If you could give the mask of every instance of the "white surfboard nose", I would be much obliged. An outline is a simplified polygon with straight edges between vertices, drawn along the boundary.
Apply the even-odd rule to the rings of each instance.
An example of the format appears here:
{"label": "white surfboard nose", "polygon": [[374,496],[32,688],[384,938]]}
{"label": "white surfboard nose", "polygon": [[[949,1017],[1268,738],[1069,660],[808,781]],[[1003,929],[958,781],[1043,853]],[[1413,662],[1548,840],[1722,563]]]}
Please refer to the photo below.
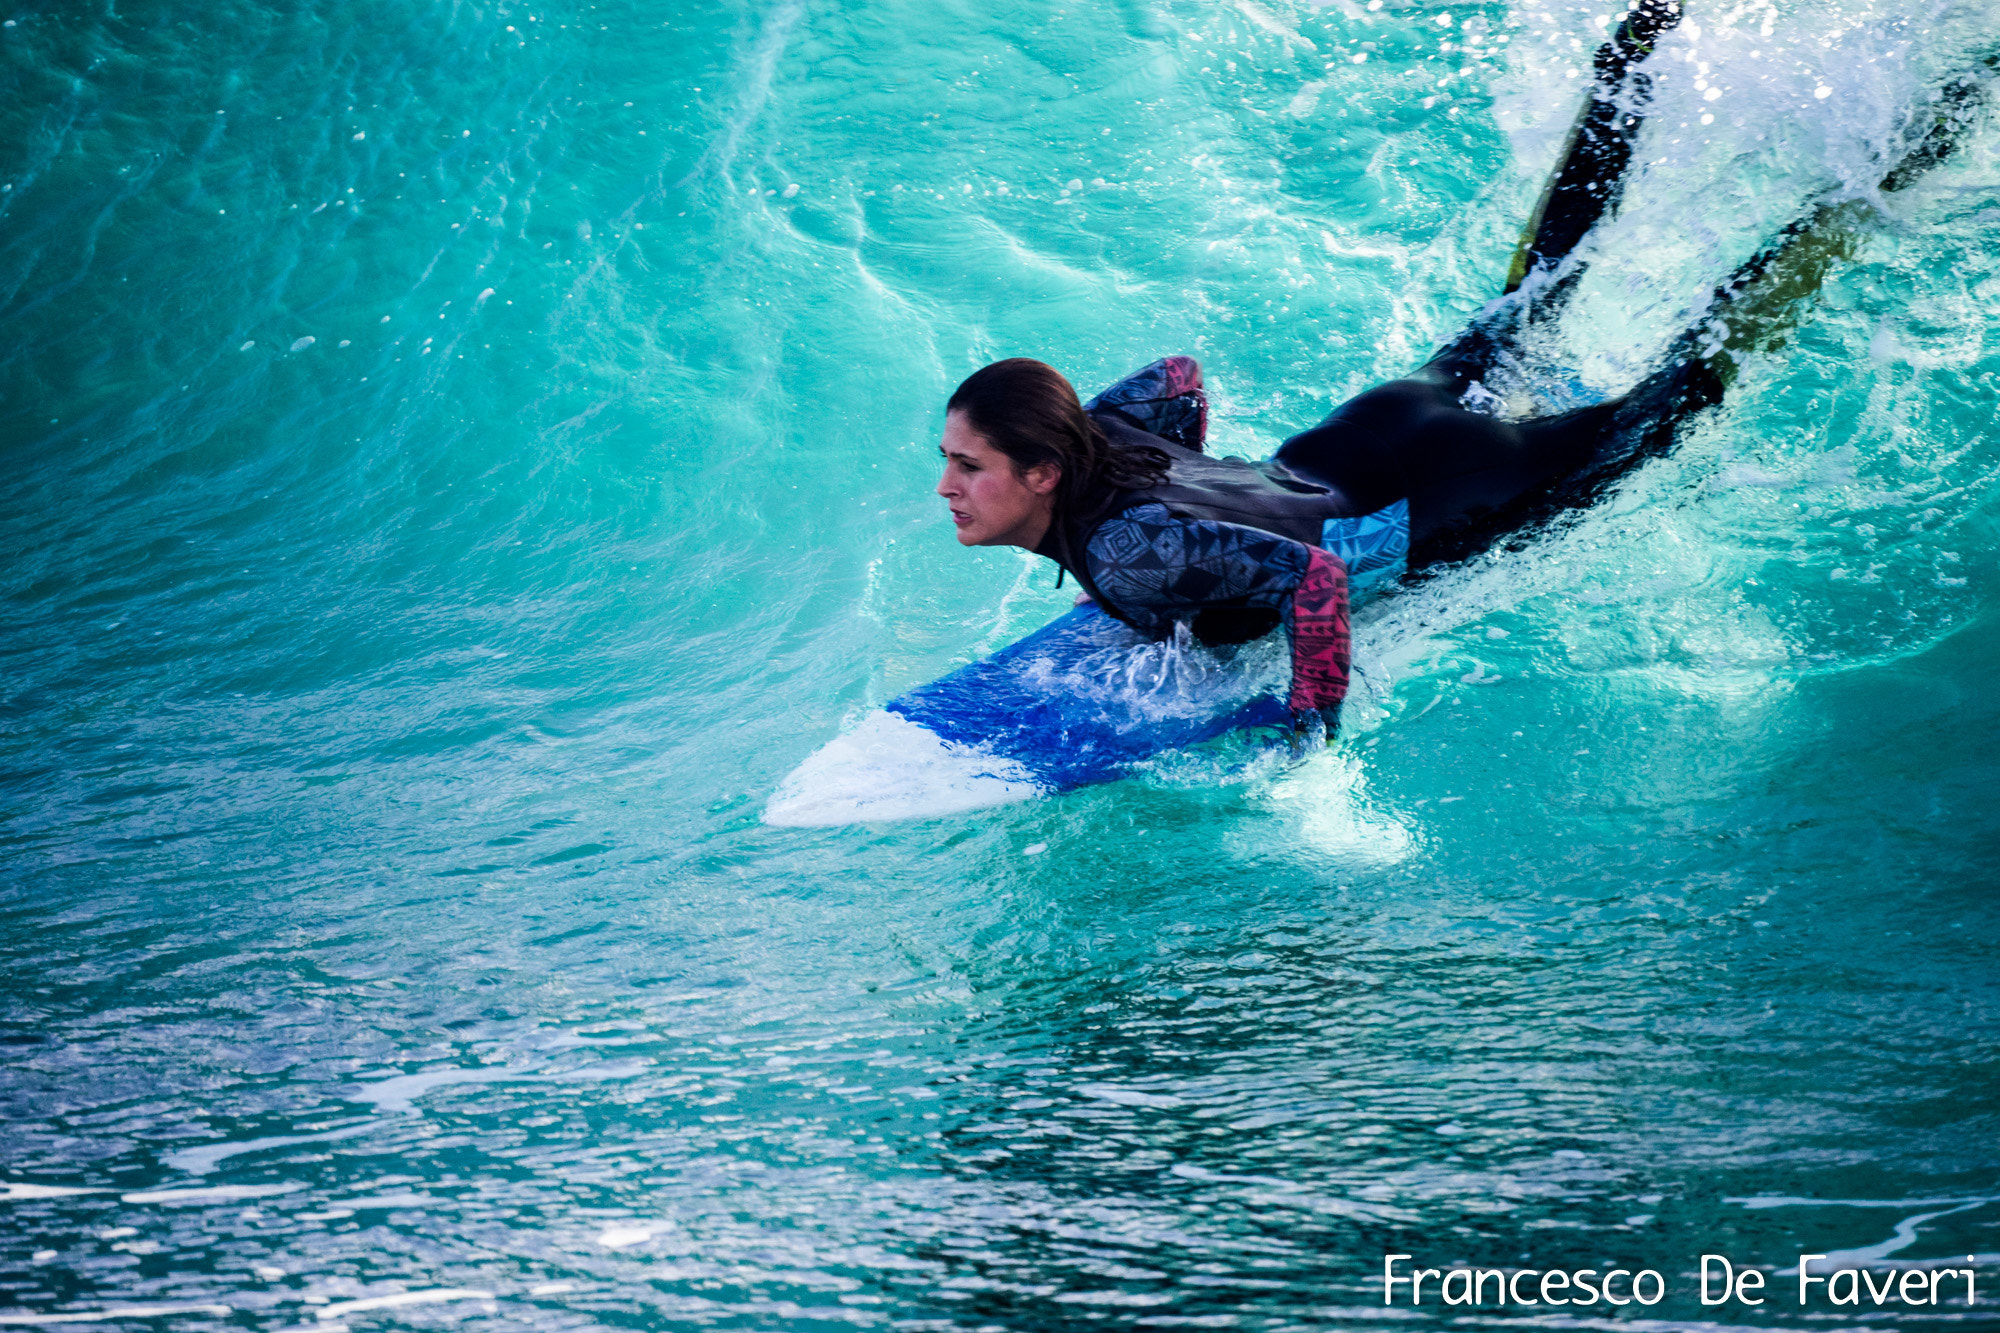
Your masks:
{"label": "white surfboard nose", "polygon": [[1031,799],[1046,792],[1021,763],[946,741],[929,729],[885,710],[876,710],[807,758],[781,782],[762,815],[765,824],[787,827],[809,827],[933,817]]}

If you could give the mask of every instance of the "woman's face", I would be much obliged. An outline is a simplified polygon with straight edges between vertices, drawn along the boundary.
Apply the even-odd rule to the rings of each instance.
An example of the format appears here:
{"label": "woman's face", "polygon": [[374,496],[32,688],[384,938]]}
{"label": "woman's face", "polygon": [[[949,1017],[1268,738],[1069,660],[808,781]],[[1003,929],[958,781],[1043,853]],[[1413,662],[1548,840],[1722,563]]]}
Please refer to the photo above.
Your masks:
{"label": "woman's face", "polygon": [[1060,468],[1045,463],[1018,471],[1012,461],[978,434],[960,412],[949,412],[940,448],[945,460],[944,474],[935,491],[947,500],[961,545],[1013,545],[1033,549],[1046,533],[1053,512],[1055,491],[1060,479]]}

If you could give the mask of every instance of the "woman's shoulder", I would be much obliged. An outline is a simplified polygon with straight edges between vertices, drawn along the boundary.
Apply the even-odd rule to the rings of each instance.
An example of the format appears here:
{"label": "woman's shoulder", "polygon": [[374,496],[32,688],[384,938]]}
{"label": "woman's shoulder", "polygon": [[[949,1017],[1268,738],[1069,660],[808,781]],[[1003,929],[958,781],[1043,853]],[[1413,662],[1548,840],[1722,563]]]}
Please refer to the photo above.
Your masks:
{"label": "woman's shoulder", "polygon": [[1199,363],[1190,356],[1162,357],[1119,380],[1084,404],[1084,410],[1102,425],[1106,420],[1120,421],[1155,438],[1198,453],[1204,448],[1207,419],[1207,404]]}
{"label": "woman's shoulder", "polygon": [[1143,402],[1168,400],[1203,391],[1202,371],[1196,358],[1183,355],[1173,355],[1160,358],[1132,372],[1104,390],[1085,406],[1087,410],[1100,405],[1114,407]]}
{"label": "woman's shoulder", "polygon": [[1192,449],[1170,436],[1160,434],[1134,422],[1127,414],[1116,409],[1086,409],[1086,413],[1113,442],[1129,447],[1147,446],[1161,450],[1171,458],[1199,455],[1199,450]]}

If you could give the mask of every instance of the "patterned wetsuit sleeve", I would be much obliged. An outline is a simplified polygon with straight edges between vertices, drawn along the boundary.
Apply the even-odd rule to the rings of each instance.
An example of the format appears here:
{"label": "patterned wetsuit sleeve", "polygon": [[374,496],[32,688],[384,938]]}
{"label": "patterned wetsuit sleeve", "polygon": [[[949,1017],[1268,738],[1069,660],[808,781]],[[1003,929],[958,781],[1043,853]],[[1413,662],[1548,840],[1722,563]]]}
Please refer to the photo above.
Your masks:
{"label": "patterned wetsuit sleeve", "polygon": [[1199,453],[1204,448],[1208,406],[1198,362],[1192,357],[1170,356],[1153,362],[1111,386],[1084,405],[1087,412],[1112,412],[1136,427]]}
{"label": "patterned wetsuit sleeve", "polygon": [[1272,534],[1232,524],[1176,518],[1161,504],[1135,506],[1100,523],[1087,542],[1084,558],[1096,589],[1127,621],[1148,632],[1160,633],[1210,607],[1263,607],[1281,612],[1291,636],[1293,679],[1290,702],[1293,709],[1334,708],[1345,694],[1348,663],[1346,575],[1337,557]]}
{"label": "patterned wetsuit sleeve", "polygon": [[1339,558],[1316,548],[1310,550],[1310,568],[1295,591],[1288,621],[1291,630],[1293,676],[1288,703],[1295,712],[1336,709],[1344,698],[1348,680],[1350,660],[1349,606],[1346,570]]}

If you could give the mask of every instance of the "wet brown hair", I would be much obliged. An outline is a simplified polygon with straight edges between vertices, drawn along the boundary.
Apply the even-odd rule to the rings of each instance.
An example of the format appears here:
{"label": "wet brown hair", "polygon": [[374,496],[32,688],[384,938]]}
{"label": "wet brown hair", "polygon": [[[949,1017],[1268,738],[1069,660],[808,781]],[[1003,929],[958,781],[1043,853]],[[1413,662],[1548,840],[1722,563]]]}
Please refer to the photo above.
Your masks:
{"label": "wet brown hair", "polygon": [[1011,358],[988,364],[963,381],[949,399],[946,410],[963,413],[969,425],[1021,471],[1042,464],[1056,465],[1062,476],[1056,492],[1056,521],[1060,529],[1066,518],[1085,516],[1112,491],[1144,487],[1165,481],[1170,460],[1159,448],[1115,442],[1083,411],[1076,390],[1062,374],[1044,362],[1027,358]]}

